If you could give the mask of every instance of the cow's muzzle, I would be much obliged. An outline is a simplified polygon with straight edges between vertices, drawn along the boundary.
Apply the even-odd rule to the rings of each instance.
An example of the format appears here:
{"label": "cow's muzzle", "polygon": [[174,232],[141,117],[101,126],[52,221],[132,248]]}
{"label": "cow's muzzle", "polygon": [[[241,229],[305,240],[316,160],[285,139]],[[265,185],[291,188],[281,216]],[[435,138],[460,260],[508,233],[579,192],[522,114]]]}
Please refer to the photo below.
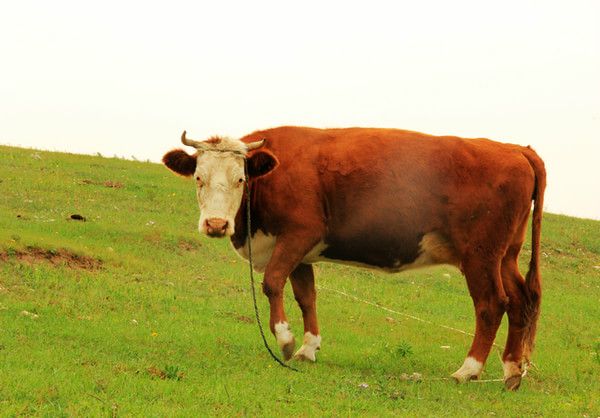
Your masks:
{"label": "cow's muzzle", "polygon": [[219,218],[210,218],[205,221],[205,229],[208,236],[215,237],[223,237],[226,232],[228,224],[227,220]]}

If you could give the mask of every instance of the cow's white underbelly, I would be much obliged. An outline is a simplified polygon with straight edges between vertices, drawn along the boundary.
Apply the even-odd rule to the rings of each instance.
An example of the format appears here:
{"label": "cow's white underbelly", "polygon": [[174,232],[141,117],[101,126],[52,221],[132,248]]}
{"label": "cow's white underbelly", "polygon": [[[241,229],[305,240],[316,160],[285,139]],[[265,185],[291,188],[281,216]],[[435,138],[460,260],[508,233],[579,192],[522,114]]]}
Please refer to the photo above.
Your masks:
{"label": "cow's white underbelly", "polygon": [[[323,251],[327,248],[327,244],[320,242],[310,251],[306,255],[301,262],[309,264],[323,261],[354,266],[364,267],[389,272],[397,272],[441,263],[456,264],[448,249],[446,240],[441,240],[437,234],[431,233],[424,236],[420,243],[421,251],[419,255],[412,263],[402,264],[400,260],[391,268],[382,268],[358,262],[328,258],[321,255]],[[258,231],[251,239],[253,263],[254,270],[263,273],[271,257],[275,246],[276,237]],[[246,260],[248,260],[248,245],[246,240],[246,244],[236,250],[239,255]]]}
{"label": "cow's white underbelly", "polygon": [[[276,238],[275,236],[262,233],[261,231],[257,231],[251,239],[253,266],[257,272],[264,272],[265,269],[272,255],[275,246]],[[327,246],[321,242],[314,247],[304,258],[301,262],[306,263],[312,263],[320,261],[330,261],[335,262],[339,260],[331,260],[320,256],[320,254]],[[236,249],[236,251],[243,259],[248,260],[248,240],[246,244],[242,247]]]}
{"label": "cow's white underbelly", "polygon": [[[258,272],[264,272],[265,269],[272,255],[275,246],[276,238],[275,236],[265,234],[258,230],[251,238],[253,269]],[[249,256],[248,249],[248,241],[247,239],[244,246],[235,249],[236,251],[243,259],[248,260]]]}

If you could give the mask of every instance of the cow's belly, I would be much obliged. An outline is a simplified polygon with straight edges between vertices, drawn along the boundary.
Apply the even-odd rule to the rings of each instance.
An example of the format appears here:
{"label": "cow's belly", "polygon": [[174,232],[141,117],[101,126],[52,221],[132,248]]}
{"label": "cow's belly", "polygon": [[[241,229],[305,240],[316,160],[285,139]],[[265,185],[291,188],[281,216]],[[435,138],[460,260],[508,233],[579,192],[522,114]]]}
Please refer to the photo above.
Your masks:
{"label": "cow's belly", "polygon": [[[406,253],[401,251],[396,255],[383,246],[379,249],[371,247],[363,250],[369,253],[361,253],[361,243],[347,243],[341,248],[336,248],[334,244],[329,244],[324,241],[320,242],[310,251],[305,256],[301,262],[308,264],[320,262],[331,262],[335,263],[381,270],[389,272],[395,272],[442,263],[457,265],[458,261],[454,250],[447,240],[436,232],[425,234],[420,241],[414,258],[407,262]],[[254,270],[263,273],[271,257],[275,246],[276,237],[258,231],[251,239],[253,264]],[[243,259],[248,260],[248,247],[247,243],[243,247],[237,248],[236,251]],[[353,250],[347,251],[347,247]]]}
{"label": "cow's belly", "polygon": [[364,246],[362,242],[350,243],[346,242],[343,246],[336,247],[336,244],[328,244],[321,242],[306,255],[303,261],[307,263],[312,263],[325,261],[380,270],[388,272],[396,272],[438,264],[458,264],[458,259],[454,249],[444,237],[437,233],[433,232],[424,235],[414,252],[414,256],[407,259],[407,253],[404,249],[396,252],[384,245],[380,247]]}

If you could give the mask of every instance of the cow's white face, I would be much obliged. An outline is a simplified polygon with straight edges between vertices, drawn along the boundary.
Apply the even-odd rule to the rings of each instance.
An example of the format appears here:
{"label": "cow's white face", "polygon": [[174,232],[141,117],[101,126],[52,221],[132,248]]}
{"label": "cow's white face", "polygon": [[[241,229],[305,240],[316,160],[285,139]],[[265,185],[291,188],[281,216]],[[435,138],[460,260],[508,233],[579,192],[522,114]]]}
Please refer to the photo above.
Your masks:
{"label": "cow's white face", "polygon": [[244,170],[244,156],[230,152],[212,151],[199,152],[194,177],[196,183],[198,204],[200,209],[199,229],[201,233],[216,237],[233,235],[235,228],[235,217],[241,203],[244,190],[245,179]]}
{"label": "cow's white face", "polygon": [[244,164],[246,159],[248,170],[248,176],[251,180],[266,175],[276,168],[278,164],[276,157],[268,150],[259,148],[263,145],[264,141],[245,143],[239,140],[215,137],[203,142],[189,140],[182,134],[182,142],[197,149],[197,154],[191,155],[180,149],[171,151],[163,156],[163,163],[170,169],[176,173],[187,177],[194,176],[198,203],[200,209],[199,232],[214,237],[232,236],[235,231],[235,218],[240,206],[245,189],[245,181]]}

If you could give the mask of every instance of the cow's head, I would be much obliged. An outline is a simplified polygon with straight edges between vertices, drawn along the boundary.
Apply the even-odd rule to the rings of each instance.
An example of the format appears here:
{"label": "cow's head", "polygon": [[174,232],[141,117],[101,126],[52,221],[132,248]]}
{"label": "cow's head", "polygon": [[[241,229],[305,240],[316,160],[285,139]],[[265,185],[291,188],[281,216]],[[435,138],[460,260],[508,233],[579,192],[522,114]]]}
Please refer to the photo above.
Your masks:
{"label": "cow's head", "polygon": [[175,173],[188,177],[192,176],[196,182],[198,203],[200,208],[199,231],[213,237],[231,236],[235,230],[235,217],[241,203],[245,184],[244,159],[247,159],[248,175],[250,180],[263,176],[275,169],[278,164],[276,157],[267,150],[258,150],[264,144],[264,140],[248,143],[228,138],[214,137],[206,141],[196,141],[188,139],[184,130],[181,139],[183,144],[196,148],[197,152],[191,155],[180,149],[172,150],[163,156],[163,163]]}

